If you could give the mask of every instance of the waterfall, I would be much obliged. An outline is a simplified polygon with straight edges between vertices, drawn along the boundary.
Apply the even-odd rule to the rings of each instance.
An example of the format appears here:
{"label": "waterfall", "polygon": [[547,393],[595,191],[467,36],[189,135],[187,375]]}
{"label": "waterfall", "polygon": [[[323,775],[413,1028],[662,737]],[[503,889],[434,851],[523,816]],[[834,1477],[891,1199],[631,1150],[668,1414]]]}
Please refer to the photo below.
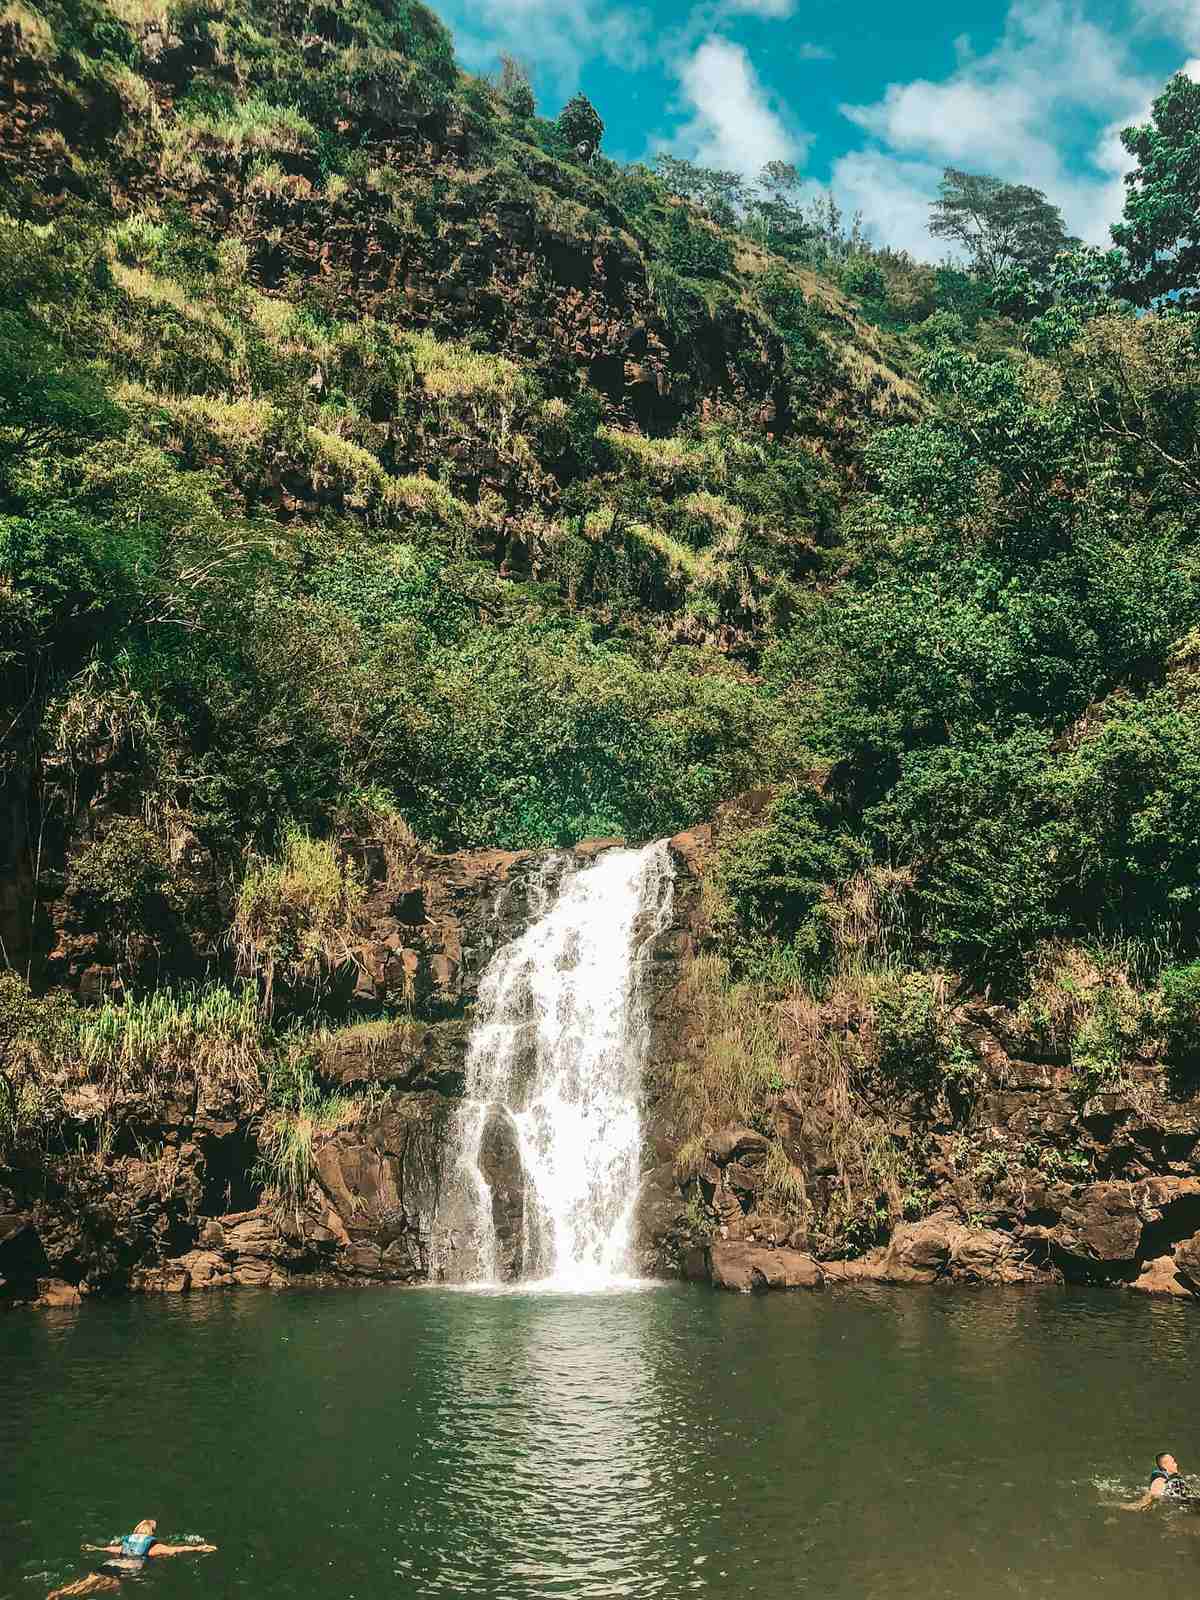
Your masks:
{"label": "waterfall", "polygon": [[596,1286],[626,1273],[641,1154],[639,1096],[650,1031],[642,973],[654,938],[669,923],[673,878],[665,842],[637,850],[611,848],[587,865],[564,866],[563,856],[548,856],[530,887],[534,916],[523,934],[496,952],[482,975],[466,1067],[466,1096],[455,1118],[444,1195],[434,1227],[434,1271],[445,1280],[495,1282],[508,1278],[548,1280],[564,1287]]}

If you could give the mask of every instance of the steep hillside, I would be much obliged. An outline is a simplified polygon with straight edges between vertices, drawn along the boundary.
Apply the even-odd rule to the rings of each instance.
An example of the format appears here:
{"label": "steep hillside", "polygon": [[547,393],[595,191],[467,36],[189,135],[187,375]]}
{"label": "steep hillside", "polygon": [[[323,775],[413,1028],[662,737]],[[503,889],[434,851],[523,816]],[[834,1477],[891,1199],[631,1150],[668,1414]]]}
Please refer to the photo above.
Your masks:
{"label": "steep hillside", "polygon": [[[397,809],[422,838],[448,843],[534,844],[614,831],[646,836],[696,819],[726,792],[780,770],[780,732],[748,675],[835,542],[835,518],[869,418],[913,413],[916,391],[835,287],[722,234],[644,172],[572,155],[552,124],[515,116],[497,92],[457,72],[446,31],[423,7],[180,7],[74,4],[2,14],[3,360],[12,414],[5,416],[9,666],[15,873],[61,871],[98,782],[116,810],[155,816],[165,843],[190,831],[234,867],[246,843],[274,843],[286,818],[325,831],[356,794]],[[2,927],[12,961],[24,961],[29,918],[12,904]]]}
{"label": "steep hillside", "polygon": [[[1020,1064],[1050,1060],[1081,1122],[1065,1138],[1005,1143],[1005,1181],[1020,1187],[1048,1161],[1058,1181],[1188,1179],[1192,1138],[1171,1121],[1200,1078],[1200,848],[1195,680],[1200,484],[1196,315],[1170,303],[1135,316],[1107,256],[1061,254],[1046,280],[1005,289],[842,238],[821,252],[807,223],[777,237],[598,151],[598,123],[536,117],[525,96],[461,73],[444,27],[420,4],[15,0],[0,10],[0,958],[0,1143],[21,1194],[72,1142],[111,1189],[111,1118],[138,1140],[130,1095],[150,1094],[162,1151],[218,1137],[240,1199],[281,1196],[323,1217],[314,1160],[342,1127],[393,1115],[392,1092],[425,1094],[424,1063],[343,1094],[328,1032],[429,1024],[429,1060],[445,1061],[440,1024],[460,1029],[471,1000],[412,956],[433,852],[525,850],[598,836],[663,837],[718,815],[680,984],[683,1054],[655,1078],[660,1145],[688,1219],[668,1221],[674,1250],[730,1232],[711,1176],[732,1127],[770,1145],[770,1185],[739,1200],[834,1256],[869,1247],[973,1173],[954,1204],[1010,1230],[1027,1221],[989,1177],[982,1005],[1000,1005]],[[1097,1095],[1126,1095],[1152,1079],[1150,1153],[1080,1133]],[[147,1259],[177,1256],[218,1202],[196,1170]],[[787,1132],[796,1095],[828,1116],[819,1161]],[[71,1271],[99,1287],[130,1280],[100,1255]],[[437,1068],[429,1094],[454,1094],[461,1078]]]}

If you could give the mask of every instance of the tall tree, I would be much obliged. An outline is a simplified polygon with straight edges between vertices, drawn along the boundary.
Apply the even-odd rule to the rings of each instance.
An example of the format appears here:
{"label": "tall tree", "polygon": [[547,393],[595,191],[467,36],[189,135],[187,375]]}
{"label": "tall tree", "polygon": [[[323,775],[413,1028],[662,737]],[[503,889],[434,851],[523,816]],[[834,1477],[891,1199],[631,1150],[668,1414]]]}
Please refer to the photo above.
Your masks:
{"label": "tall tree", "polygon": [[747,204],[748,196],[743,180],[737,172],[701,167],[685,159],[661,151],[654,159],[655,172],[670,193],[687,200],[710,216],[715,221],[726,226],[733,225]]}
{"label": "tall tree", "polygon": [[597,111],[588,98],[580,92],[573,96],[562,109],[557,120],[557,128],[566,142],[584,162],[591,161],[599,148],[604,130],[604,124]]}
{"label": "tall tree", "polygon": [[802,244],[810,234],[798,201],[802,176],[792,163],[775,160],[766,164],[758,175],[757,183],[760,194],[748,208],[755,219],[758,236],[774,248],[781,249]]}
{"label": "tall tree", "polygon": [[1027,185],[1010,184],[993,176],[974,174],[946,167],[940,187],[940,197],[931,207],[930,232],[936,237],[954,240],[965,247],[977,276],[992,283],[1008,268],[1021,267],[1038,276],[1048,271],[1054,255],[1078,242],[1068,235],[1059,208],[1048,201],[1044,193]]}
{"label": "tall tree", "polygon": [[523,121],[533,116],[535,108],[531,77],[528,67],[523,61],[503,51],[500,57],[501,65],[497,85],[501,97],[505,100],[515,117]]}
{"label": "tall tree", "polygon": [[1136,303],[1146,304],[1163,295],[1176,294],[1185,302],[1200,302],[1200,85],[1181,73],[1172,78],[1152,106],[1152,122],[1124,129],[1120,139],[1138,165],[1125,179],[1128,188],[1123,221],[1112,228],[1113,238],[1129,255],[1129,275],[1124,290]]}

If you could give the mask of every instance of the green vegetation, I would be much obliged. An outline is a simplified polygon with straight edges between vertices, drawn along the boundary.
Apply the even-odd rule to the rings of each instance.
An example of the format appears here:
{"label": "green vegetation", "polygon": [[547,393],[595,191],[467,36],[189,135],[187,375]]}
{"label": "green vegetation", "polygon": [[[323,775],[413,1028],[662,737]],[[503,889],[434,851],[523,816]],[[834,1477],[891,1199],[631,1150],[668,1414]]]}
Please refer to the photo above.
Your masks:
{"label": "green vegetation", "polygon": [[36,997],[16,974],[0,973],[0,1155],[56,1141],[73,1153],[101,1159],[113,1140],[112,1110],[128,1095],[161,1100],[195,1091],[201,1104],[238,1105],[257,1114],[258,1161],[254,1176],[280,1204],[301,1205],[313,1174],[315,1145],[319,1138],[370,1114],[380,1101],[375,1087],[347,1094],[331,1090],[320,1076],[323,1058],[350,1036],[360,1046],[382,1045],[394,1024],[378,1022],[335,1031],[297,1026],[276,1032],[264,1016],[257,990],[248,984],[232,990],[218,983],[175,990],[160,988],[144,996],[80,1009],[62,996]]}
{"label": "green vegetation", "polygon": [[277,976],[288,984],[322,989],[333,973],[350,962],[354,917],[362,898],[362,887],[352,868],[340,860],[331,841],[312,839],[294,827],[285,829],[279,857],[271,860],[252,859],[239,891],[230,932],[239,967],[249,976],[261,979],[264,1004],[271,1011]]}
{"label": "green vegetation", "polygon": [[276,1044],[262,1016],[256,991],[246,984],[235,991],[219,984],[155,990],[143,996],[80,1008],[61,995],[36,996],[16,973],[0,973],[0,1149],[50,1133],[52,1119],[63,1115],[64,1096],[86,1084],[99,1096],[79,1114],[93,1118],[121,1095],[144,1093],[168,1097],[185,1085],[217,1100],[234,1092],[255,1100]]}
{"label": "green vegetation", "polygon": [[75,1011],[70,1002],[57,997],[46,1000],[38,999],[14,972],[0,972],[0,1154],[42,1132],[60,1110],[61,1098],[51,1074],[52,1063],[59,1057],[72,1033]]}
{"label": "green vegetation", "polygon": [[1177,293],[1181,304],[1193,303],[1200,288],[1200,142],[1200,85],[1182,72],[1174,77],[1153,104],[1150,123],[1122,131],[1122,142],[1137,164],[1122,223],[1113,229],[1113,237],[1128,255],[1128,270],[1123,274],[1133,299],[1145,305],[1164,295]]}
{"label": "green vegetation", "polygon": [[940,195],[931,212],[930,231],[935,237],[950,239],[966,249],[974,273],[983,283],[994,285],[1009,269],[1022,268],[1036,276],[1045,276],[1055,256],[1077,242],[1068,237],[1060,211],[1040,191],[1026,185],[1006,183],[987,175],[978,175],[948,168],[940,185]]}
{"label": "green vegetation", "polygon": [[[974,1090],[956,997],[987,988],[1073,1066],[1081,1096],[1124,1082],[1131,1059],[1167,1060],[1181,1093],[1197,1079],[1200,937],[1200,339],[1195,85],[1176,77],[1125,144],[1138,163],[1113,251],[1074,249],[1053,201],[1019,181],[948,170],[932,217],[970,259],[934,266],[871,243],[867,222],[802,198],[799,174],[775,162],[754,183],[672,158],[623,167],[601,155],[601,115],[581,96],[545,119],[515,62],[493,83],[459,73],[445,28],[416,0],[190,5],[54,0],[37,14],[16,6],[3,32],[22,106],[6,123],[0,177],[0,766],[15,841],[1,863],[32,904],[0,960],[34,976],[48,906],[107,939],[129,990],[77,1020],[21,1021],[28,991],[12,989],[0,1114],[8,1130],[46,1120],[59,1067],[132,1082],[173,1064],[268,1078],[287,1015],[329,1001],[351,968],[363,888],[338,845],[349,830],[377,838],[397,871],[420,847],[537,846],[606,833],[646,839],[699,821],[746,787],[771,785],[773,801],[752,827],[726,829],[714,875],[713,960],[697,967],[710,1071],[672,1088],[688,1162],[720,1119],[759,1120],[787,1087],[804,1087],[857,1131],[833,1156],[841,1187],[818,1200],[826,1237],[867,1237],[881,1218],[921,1206],[920,1151],[888,1145],[871,1101],[879,1086],[955,1116]],[[319,1076],[282,1094],[269,1137],[274,1187],[294,1198],[307,1180],[314,1135],[350,1113],[320,1090]],[[167,979],[204,921],[255,988],[144,992],[149,948]],[[772,1193],[798,1208],[795,1175],[772,1156]],[[189,878],[188,852],[205,860],[206,892]]]}
{"label": "green vegetation", "polygon": [[603,136],[604,125],[597,111],[584,94],[578,93],[569,100],[560,113],[556,123],[556,129],[565,145],[570,149],[578,152],[582,159],[590,160],[598,150]]}
{"label": "green vegetation", "polygon": [[259,1133],[260,1158],[254,1174],[280,1205],[298,1207],[305,1199],[314,1170],[314,1140],[353,1122],[370,1109],[370,1097],[348,1095],[322,1090],[303,1054],[294,1051],[280,1059],[270,1078],[271,1109],[266,1116]]}
{"label": "green vegetation", "polygon": [[110,1000],[76,1013],[73,1034],[60,1051],[65,1065],[77,1061],[93,1080],[110,1089],[157,1085],[160,1089],[184,1080],[215,1086],[256,1088],[261,1067],[269,1048],[254,989],[246,984],[236,991],[217,984],[178,991],[163,989],[119,1003]]}

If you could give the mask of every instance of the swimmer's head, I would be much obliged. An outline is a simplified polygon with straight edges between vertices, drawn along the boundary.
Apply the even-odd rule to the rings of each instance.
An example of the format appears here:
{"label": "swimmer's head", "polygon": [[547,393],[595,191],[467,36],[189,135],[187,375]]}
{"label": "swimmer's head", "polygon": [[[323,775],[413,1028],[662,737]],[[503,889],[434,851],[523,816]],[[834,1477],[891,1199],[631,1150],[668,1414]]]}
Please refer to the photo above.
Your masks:
{"label": "swimmer's head", "polygon": [[155,1519],[144,1519],[137,1524],[133,1531],[134,1535],[145,1535],[155,1533],[157,1524]]}
{"label": "swimmer's head", "polygon": [[1178,1472],[1178,1465],[1173,1455],[1168,1452],[1160,1452],[1156,1458],[1156,1464],[1159,1469],[1169,1474],[1174,1474]]}

